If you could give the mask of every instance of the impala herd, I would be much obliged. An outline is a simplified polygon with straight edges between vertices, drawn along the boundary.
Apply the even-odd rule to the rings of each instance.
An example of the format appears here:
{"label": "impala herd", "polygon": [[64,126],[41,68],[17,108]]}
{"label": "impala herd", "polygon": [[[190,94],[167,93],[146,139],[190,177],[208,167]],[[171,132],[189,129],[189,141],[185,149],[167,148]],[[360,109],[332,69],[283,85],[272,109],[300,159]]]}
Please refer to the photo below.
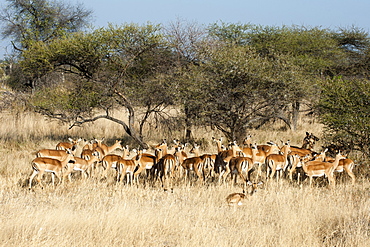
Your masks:
{"label": "impala herd", "polygon": [[[170,151],[166,139],[154,146],[154,153],[149,153],[144,150],[130,150],[118,140],[111,147],[103,143],[104,139],[96,139],[89,141],[81,139],[76,140],[69,138],[69,142],[62,142],[57,144],[55,149],[44,149],[36,152],[37,157],[31,162],[33,172],[29,179],[29,189],[31,189],[34,177],[43,189],[42,176],[46,171],[52,174],[52,185],[55,186],[55,176],[59,178],[59,183],[63,183],[67,178],[71,182],[71,174],[77,171],[81,172],[84,179],[94,176],[100,176],[100,178],[108,178],[110,169],[116,170],[116,183],[119,183],[124,176],[127,184],[139,183],[139,180],[154,185],[158,180],[165,191],[169,190],[173,191],[174,184],[182,180],[187,184],[192,182],[195,178],[197,183],[205,184],[216,180],[219,184],[226,183],[229,176],[231,183],[237,183],[237,178],[241,179],[243,186],[243,193],[233,193],[226,198],[229,205],[235,204],[240,205],[242,200],[247,196],[245,192],[248,185],[253,190],[248,194],[253,194],[262,182],[257,182],[262,179],[271,180],[275,177],[279,180],[286,176],[291,180],[297,179],[299,184],[302,176],[308,176],[311,187],[314,177],[324,176],[328,178],[330,188],[335,186],[334,172],[341,172],[345,170],[354,184],[356,179],[353,172],[354,162],[338,152],[335,157],[328,157],[325,150],[319,154],[312,150],[314,145],[318,138],[307,132],[302,147],[295,147],[290,145],[289,141],[285,142],[280,146],[273,142],[262,145],[258,145],[252,142],[251,136],[247,136],[240,147],[235,141],[229,143],[227,147],[223,146],[222,139],[211,138],[217,148],[217,153],[209,154],[201,154],[199,145],[194,144],[190,150],[186,145],[174,140]],[[251,182],[250,175],[254,170],[256,183]],[[114,150],[122,150],[121,155],[114,154]]]}

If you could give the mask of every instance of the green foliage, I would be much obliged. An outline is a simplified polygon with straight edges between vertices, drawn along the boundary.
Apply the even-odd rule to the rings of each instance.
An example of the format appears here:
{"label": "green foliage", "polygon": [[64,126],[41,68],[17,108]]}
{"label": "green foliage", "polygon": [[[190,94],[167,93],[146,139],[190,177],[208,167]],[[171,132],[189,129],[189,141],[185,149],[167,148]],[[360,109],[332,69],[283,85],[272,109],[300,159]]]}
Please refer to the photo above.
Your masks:
{"label": "green foliage", "polygon": [[[348,78],[366,78],[368,74],[370,51],[367,33],[355,29],[349,30],[342,29],[339,33],[317,27],[309,28],[296,26],[288,27],[259,26],[250,24],[212,24],[208,29],[208,37],[199,29],[192,26],[185,30],[179,30],[180,24],[163,34],[162,26],[149,24],[140,26],[135,24],[113,25],[88,32],[61,33],[53,39],[33,41],[21,55],[19,65],[23,72],[16,78],[25,78],[21,83],[31,82],[35,93],[34,105],[46,114],[72,119],[93,115],[96,109],[103,110],[108,115],[117,104],[129,110],[130,127],[125,126],[120,120],[113,120],[123,125],[127,133],[134,134],[134,106],[144,110],[139,121],[141,138],[144,125],[148,118],[156,119],[156,125],[174,116],[163,114],[163,110],[172,105],[178,105],[185,114],[179,118],[184,124],[176,123],[176,127],[185,126],[188,134],[193,125],[211,126],[221,130],[230,140],[241,139],[249,128],[257,128],[271,120],[282,120],[288,126],[294,129],[303,104],[311,108],[323,89],[322,98],[317,106],[324,122],[339,139],[344,140],[350,136],[354,147],[364,150],[361,143],[366,143],[366,136],[359,130],[366,125],[368,111],[360,107],[366,103],[360,100],[367,99],[355,88],[362,88],[363,79],[346,81],[352,87],[343,89],[341,93],[352,92],[351,97],[343,102],[330,103],[337,93],[331,95],[329,90],[335,91],[344,86],[336,80],[331,80],[329,85],[319,82],[343,73]],[[351,102],[352,111],[347,113],[345,120],[328,114],[339,111],[336,107],[347,102]],[[63,82],[54,77],[62,72],[66,75],[74,75]],[[58,103],[48,99],[46,95],[52,95]],[[347,127],[356,122],[363,127]],[[342,87],[331,88],[336,83]],[[359,115],[355,118],[350,118],[355,114]]]}
{"label": "green foliage", "polygon": [[220,25],[214,24],[209,27],[210,35],[216,37],[223,42],[241,45],[249,45],[254,47],[259,53],[267,55],[277,53],[284,54],[291,57],[293,62],[297,65],[303,68],[309,73],[315,75],[319,75],[329,67],[334,65],[342,56],[341,50],[340,50],[336,39],[334,39],[332,31],[316,27],[310,28],[295,26],[290,27],[286,26],[281,27],[265,26],[234,24],[221,23]]}
{"label": "green foliage", "polygon": [[63,37],[66,33],[73,32],[80,30],[87,25],[92,12],[84,9],[84,8],[81,4],[74,6],[61,1],[36,0],[32,1],[26,0],[7,0],[9,3],[0,15],[0,21],[2,21],[4,27],[2,31],[3,37],[11,38],[20,50],[28,49],[34,42],[50,42],[57,38]]}
{"label": "green foliage", "polygon": [[258,123],[274,118],[283,118],[282,113],[285,107],[302,96],[299,82],[303,83],[303,79],[300,69],[292,64],[281,55],[275,54],[269,57],[264,57],[257,53],[255,49],[249,46],[243,46],[227,45],[218,47],[207,55],[208,61],[199,67],[202,71],[203,77],[194,77],[199,80],[197,86],[201,89],[199,93],[200,95],[197,99],[198,103],[193,106],[192,110],[198,113],[199,118],[222,131],[226,136],[232,140],[244,138],[245,131]]}
{"label": "green foliage", "polygon": [[62,87],[57,87],[55,88],[43,88],[45,89],[39,91],[33,95],[30,101],[36,108],[37,110],[42,112],[47,115],[54,114],[62,114],[70,108],[69,99],[69,91]]}
{"label": "green foliage", "polygon": [[320,119],[325,125],[329,133],[330,138],[348,150],[359,150],[370,156],[370,85],[370,81],[362,79],[345,80],[339,77],[331,80],[328,80],[322,83],[322,88],[323,90],[319,102],[317,106],[320,114]]}

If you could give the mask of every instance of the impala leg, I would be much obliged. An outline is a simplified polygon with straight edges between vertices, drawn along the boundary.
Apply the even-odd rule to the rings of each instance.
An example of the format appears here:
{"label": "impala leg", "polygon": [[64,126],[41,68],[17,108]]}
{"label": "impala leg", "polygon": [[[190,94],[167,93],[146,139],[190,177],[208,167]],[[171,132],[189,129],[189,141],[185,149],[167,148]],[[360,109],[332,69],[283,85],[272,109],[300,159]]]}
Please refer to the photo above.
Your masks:
{"label": "impala leg", "polygon": [[30,190],[32,186],[32,182],[34,178],[38,173],[38,171],[34,170],[29,180],[29,188]]}
{"label": "impala leg", "polygon": [[38,183],[41,187],[43,190],[44,188],[43,184],[41,180],[41,179],[43,175],[44,172],[41,170],[38,175],[36,179]]}
{"label": "impala leg", "polygon": [[53,172],[51,173],[52,179],[52,185],[54,189],[55,187],[55,173]]}
{"label": "impala leg", "polygon": [[271,168],[271,172],[270,177],[272,179],[274,177],[276,170],[273,168]]}
{"label": "impala leg", "polygon": [[354,174],[350,168],[346,167],[344,167],[344,168],[347,173],[352,179],[352,185],[354,185],[356,180],[356,178]]}

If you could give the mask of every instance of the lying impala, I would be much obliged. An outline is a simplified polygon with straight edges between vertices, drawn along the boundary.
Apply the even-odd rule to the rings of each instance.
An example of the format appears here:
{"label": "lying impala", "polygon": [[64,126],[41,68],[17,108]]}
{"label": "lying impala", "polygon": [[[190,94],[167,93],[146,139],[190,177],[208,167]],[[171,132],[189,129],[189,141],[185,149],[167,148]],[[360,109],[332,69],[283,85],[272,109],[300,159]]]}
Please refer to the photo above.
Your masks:
{"label": "lying impala", "polygon": [[249,182],[248,180],[247,185],[251,186],[251,189],[249,193],[245,193],[245,191],[242,192],[244,193],[233,193],[227,196],[226,201],[229,206],[239,206],[243,205],[243,201],[249,196],[252,196],[255,192],[256,194],[258,186],[263,184],[263,182],[255,183]]}
{"label": "lying impala", "polygon": [[33,188],[32,187],[32,182],[35,176],[37,176],[37,181],[39,185],[43,188],[41,181],[42,176],[44,172],[48,172],[52,173],[52,182],[53,188],[55,185],[55,177],[56,175],[59,179],[59,183],[64,181],[65,175],[63,175],[63,171],[69,169],[69,165],[73,166],[74,165],[69,163],[70,161],[74,161],[74,158],[72,154],[68,152],[64,159],[63,160],[59,160],[51,158],[45,157],[38,157],[34,159],[31,163],[32,168],[33,172],[29,180],[29,189]]}
{"label": "lying impala", "polygon": [[332,162],[315,161],[315,160],[302,163],[302,167],[305,172],[310,179],[310,186],[312,185],[312,181],[313,177],[317,177],[324,176],[324,175],[328,178],[329,184],[330,186],[335,187],[335,183],[334,174],[333,174],[335,170],[338,166],[339,165],[339,161],[345,159],[345,157],[340,154],[340,152],[339,151],[335,158],[335,161],[331,163]]}

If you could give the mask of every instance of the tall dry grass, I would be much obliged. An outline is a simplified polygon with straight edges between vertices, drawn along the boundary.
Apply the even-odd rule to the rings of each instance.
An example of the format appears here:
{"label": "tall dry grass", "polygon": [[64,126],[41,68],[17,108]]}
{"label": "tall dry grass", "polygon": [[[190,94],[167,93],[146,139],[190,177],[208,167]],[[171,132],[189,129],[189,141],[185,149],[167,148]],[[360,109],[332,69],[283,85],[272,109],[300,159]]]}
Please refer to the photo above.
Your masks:
{"label": "tall dry grass", "polygon": [[[357,173],[358,180],[355,186],[351,186],[348,176],[339,181],[335,190],[329,190],[325,184],[309,188],[306,182],[301,186],[284,181],[267,183],[240,208],[229,208],[224,200],[228,194],[234,192],[241,192],[241,185],[232,185],[186,186],[178,183],[173,193],[164,193],[158,184],[154,186],[136,186],[114,185],[113,179],[106,181],[92,178],[85,181],[76,176],[72,184],[68,183],[56,187],[46,186],[44,190],[37,187],[32,191],[27,190],[27,181],[31,173],[30,161],[35,157],[33,152],[41,148],[53,148],[58,141],[66,140],[68,136],[77,137],[105,137],[112,140],[121,137],[122,130],[114,124],[99,122],[76,129],[68,130],[67,126],[43,118],[34,114],[28,114],[16,116],[3,113],[0,117],[0,159],[0,246],[7,246],[370,246],[370,183],[367,177]],[[270,140],[291,139],[293,144],[299,145],[306,130],[319,135],[322,128],[316,124],[302,124],[298,132],[262,130],[253,134],[256,142],[260,143]],[[202,133],[197,134],[207,139],[218,133]],[[210,145],[208,151],[214,151],[214,147]]]}

